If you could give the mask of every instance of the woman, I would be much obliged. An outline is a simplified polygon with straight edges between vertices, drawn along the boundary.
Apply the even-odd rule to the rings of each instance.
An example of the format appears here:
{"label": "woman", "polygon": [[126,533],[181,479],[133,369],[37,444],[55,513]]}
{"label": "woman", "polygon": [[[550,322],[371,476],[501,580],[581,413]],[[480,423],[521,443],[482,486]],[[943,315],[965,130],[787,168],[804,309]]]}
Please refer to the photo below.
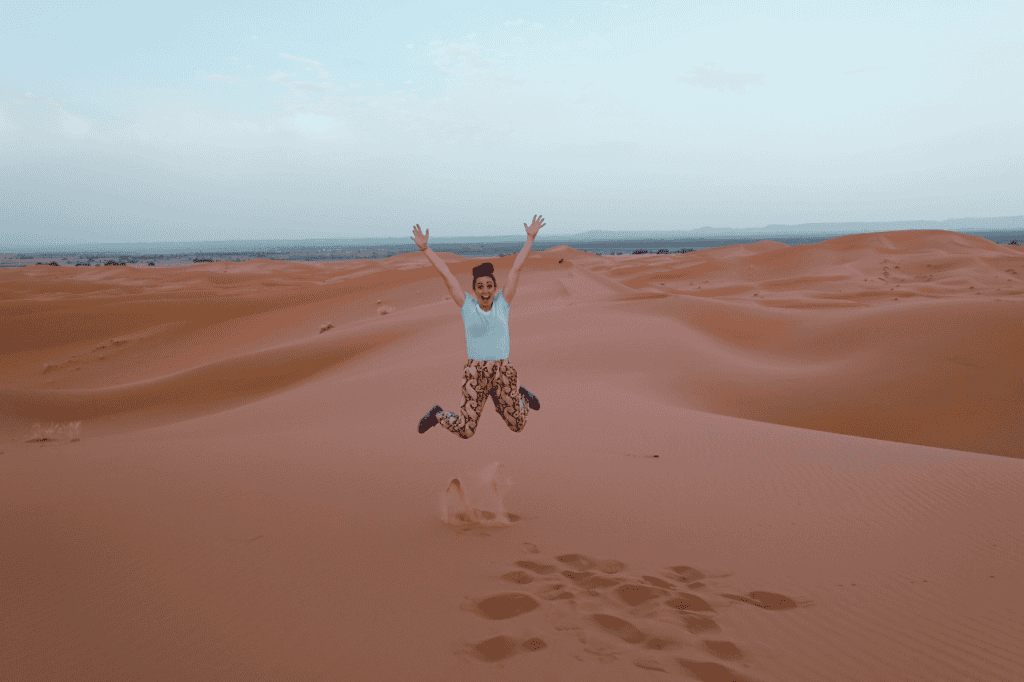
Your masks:
{"label": "woman", "polygon": [[517,288],[519,275],[538,231],[543,225],[543,218],[535,215],[532,224],[526,227],[528,237],[524,247],[514,262],[504,289],[496,293],[496,281],[491,263],[485,263],[473,268],[473,296],[463,293],[457,280],[444,263],[427,245],[429,228],[424,236],[418,224],[414,227],[412,239],[444,278],[453,300],[461,310],[466,332],[468,358],[463,375],[461,414],[445,411],[437,404],[420,420],[419,432],[423,433],[438,423],[451,432],[467,440],[474,434],[486,399],[490,396],[497,411],[514,433],[524,429],[529,409],[539,410],[539,402],[535,396],[517,383],[517,372],[508,360],[510,345],[508,324],[509,308]]}

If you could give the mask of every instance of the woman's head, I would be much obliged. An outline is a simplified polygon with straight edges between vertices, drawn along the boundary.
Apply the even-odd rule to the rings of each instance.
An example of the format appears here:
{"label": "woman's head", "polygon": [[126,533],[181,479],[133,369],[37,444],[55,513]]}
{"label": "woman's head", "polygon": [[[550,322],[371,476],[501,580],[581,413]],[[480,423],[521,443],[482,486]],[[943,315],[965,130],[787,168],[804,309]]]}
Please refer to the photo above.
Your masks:
{"label": "woman's head", "polygon": [[491,262],[487,262],[473,268],[473,291],[480,302],[485,304],[490,305],[496,292],[496,280],[493,274],[494,268]]}

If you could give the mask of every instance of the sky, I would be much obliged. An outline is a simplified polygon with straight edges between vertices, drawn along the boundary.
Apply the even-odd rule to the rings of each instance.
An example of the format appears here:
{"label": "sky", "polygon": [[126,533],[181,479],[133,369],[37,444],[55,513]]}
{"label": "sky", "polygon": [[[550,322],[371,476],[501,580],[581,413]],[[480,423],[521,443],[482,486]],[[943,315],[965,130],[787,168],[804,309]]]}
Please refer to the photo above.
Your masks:
{"label": "sky", "polygon": [[0,0],[0,249],[6,244],[411,237],[414,224],[443,237],[515,235],[539,213],[548,238],[595,229],[671,230],[823,222],[917,220],[1024,215],[1024,2],[862,0],[732,1],[412,2],[346,0],[342,2],[61,2]]}

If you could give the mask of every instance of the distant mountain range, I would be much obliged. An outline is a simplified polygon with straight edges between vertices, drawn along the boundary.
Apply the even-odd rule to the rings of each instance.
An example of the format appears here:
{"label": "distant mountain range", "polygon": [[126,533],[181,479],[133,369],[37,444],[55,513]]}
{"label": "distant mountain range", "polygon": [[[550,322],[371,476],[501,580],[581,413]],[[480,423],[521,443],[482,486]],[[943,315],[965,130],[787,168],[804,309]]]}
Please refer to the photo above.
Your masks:
{"label": "distant mountain range", "polygon": [[944,230],[962,232],[1001,230],[1024,230],[1024,216],[985,218],[961,218],[938,221],[851,222],[839,223],[812,223],[792,225],[773,224],[758,228],[721,228],[705,227],[689,230],[659,231],[627,231],[592,230],[571,235],[553,236],[548,240],[567,241],[627,240],[641,238],[671,240],[706,237],[713,238],[743,238],[753,236],[790,236],[794,235],[849,234],[903,230]]}

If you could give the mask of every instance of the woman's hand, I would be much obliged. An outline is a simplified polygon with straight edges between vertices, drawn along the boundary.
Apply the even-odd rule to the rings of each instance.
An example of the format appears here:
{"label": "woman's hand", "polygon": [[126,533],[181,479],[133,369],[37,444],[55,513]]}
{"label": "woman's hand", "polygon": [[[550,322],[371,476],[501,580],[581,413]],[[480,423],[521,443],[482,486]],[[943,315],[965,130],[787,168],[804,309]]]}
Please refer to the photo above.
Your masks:
{"label": "woman's hand", "polygon": [[544,222],[542,217],[535,215],[532,224],[528,226],[524,223],[528,236],[535,238],[540,228],[544,226]]}
{"label": "woman's hand", "polygon": [[426,232],[426,236],[422,233],[418,224],[416,224],[413,230],[413,240],[422,251],[426,249],[429,236],[429,228]]}

